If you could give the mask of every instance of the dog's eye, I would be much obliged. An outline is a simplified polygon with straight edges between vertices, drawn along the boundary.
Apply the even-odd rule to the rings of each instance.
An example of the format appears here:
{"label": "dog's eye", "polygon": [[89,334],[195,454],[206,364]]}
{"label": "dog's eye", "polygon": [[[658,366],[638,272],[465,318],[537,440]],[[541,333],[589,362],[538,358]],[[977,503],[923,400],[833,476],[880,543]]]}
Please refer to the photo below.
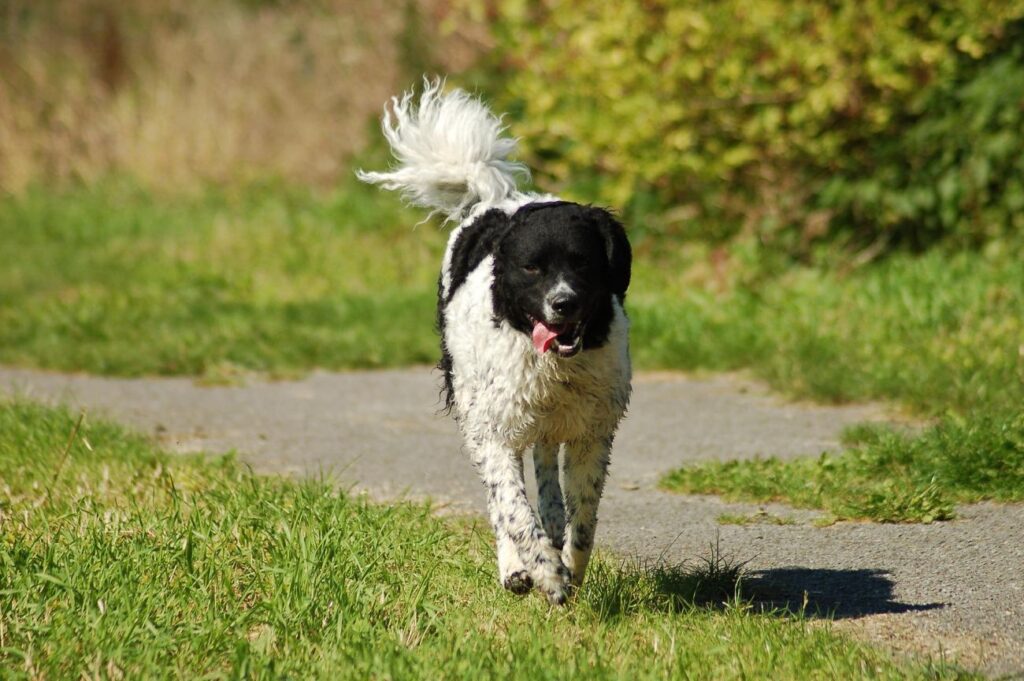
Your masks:
{"label": "dog's eye", "polygon": [[536,275],[540,273],[540,267],[534,264],[530,264],[522,267],[522,269],[526,274],[531,275]]}

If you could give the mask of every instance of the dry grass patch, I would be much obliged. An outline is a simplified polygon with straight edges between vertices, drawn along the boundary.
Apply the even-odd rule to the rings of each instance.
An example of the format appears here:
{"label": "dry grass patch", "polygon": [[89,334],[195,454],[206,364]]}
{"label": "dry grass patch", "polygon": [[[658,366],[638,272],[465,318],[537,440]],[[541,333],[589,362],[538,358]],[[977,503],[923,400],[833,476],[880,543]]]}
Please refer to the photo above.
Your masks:
{"label": "dry grass patch", "polygon": [[302,0],[295,2],[168,0],[13,0],[0,5],[0,191],[19,191],[34,181],[94,181],[112,172],[128,173],[152,188],[193,188],[203,181],[226,182],[268,176],[327,186],[347,172],[347,160],[368,141],[369,123],[390,96],[407,86],[412,74],[428,70],[456,72],[467,67],[480,49],[472,36],[447,30],[448,2],[437,0],[381,3],[370,0]]}

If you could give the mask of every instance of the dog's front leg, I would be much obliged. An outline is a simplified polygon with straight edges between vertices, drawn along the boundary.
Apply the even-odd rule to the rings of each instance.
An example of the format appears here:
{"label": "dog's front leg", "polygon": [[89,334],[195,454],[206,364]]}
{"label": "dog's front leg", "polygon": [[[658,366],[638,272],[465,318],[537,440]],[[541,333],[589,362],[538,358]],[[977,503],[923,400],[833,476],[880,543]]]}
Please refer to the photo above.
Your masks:
{"label": "dog's front leg", "polygon": [[[525,569],[535,586],[544,593],[551,603],[560,604],[565,602],[569,583],[569,572],[563,564],[560,552],[552,546],[551,542],[537,522],[527,497],[522,472],[522,452],[497,442],[483,442],[474,447],[474,462],[486,487],[489,517],[497,539],[499,559],[499,573],[504,585],[511,590],[524,580],[517,570]],[[508,555],[506,540],[514,547],[518,562]]]}
{"label": "dog's front leg", "polygon": [[592,550],[596,528],[598,506],[603,490],[610,458],[611,438],[604,440],[567,443],[564,463],[565,501],[567,519],[565,539],[562,554],[563,562],[570,571],[573,583],[577,586],[581,585]]}
{"label": "dog's front leg", "polygon": [[[495,524],[492,518],[492,525],[496,538],[496,543],[499,581],[505,589],[519,595],[523,595],[529,592],[533,586],[532,578],[519,556],[518,550],[508,533],[505,524]],[[522,459],[520,455],[516,462],[518,466],[518,476],[522,478]],[[490,495],[487,503],[491,509]]]}
{"label": "dog's front leg", "polygon": [[561,550],[564,542],[565,516],[563,496],[559,478],[558,445],[539,444],[535,446],[533,454],[538,495],[538,508],[542,525],[552,544],[556,550]]}

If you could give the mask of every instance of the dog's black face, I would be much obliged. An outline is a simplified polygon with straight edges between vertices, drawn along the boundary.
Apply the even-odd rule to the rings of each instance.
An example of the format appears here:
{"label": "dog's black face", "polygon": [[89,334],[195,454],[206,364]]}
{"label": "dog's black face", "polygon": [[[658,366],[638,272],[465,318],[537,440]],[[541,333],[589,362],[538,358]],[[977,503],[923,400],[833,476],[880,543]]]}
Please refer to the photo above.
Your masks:
{"label": "dog's black face", "polygon": [[529,335],[538,353],[554,352],[563,357],[571,357],[584,349],[601,345],[607,337],[612,314],[611,300],[613,295],[623,298],[629,279],[630,259],[629,246],[622,228],[606,210],[560,202],[526,205],[511,217],[509,227],[496,245],[493,288],[495,313],[517,329]]}
{"label": "dog's black face", "polygon": [[538,353],[553,352],[566,358],[588,349],[600,347],[607,341],[613,315],[612,298],[623,301],[630,281],[631,249],[622,226],[604,209],[563,202],[529,203],[510,216],[497,209],[490,210],[462,228],[453,245],[450,258],[439,279],[438,317],[442,356],[438,366],[444,372],[446,409],[453,407],[453,363],[446,344],[445,309],[457,291],[466,283],[470,275],[487,257],[493,257],[492,299],[495,324],[506,323],[530,337]]}

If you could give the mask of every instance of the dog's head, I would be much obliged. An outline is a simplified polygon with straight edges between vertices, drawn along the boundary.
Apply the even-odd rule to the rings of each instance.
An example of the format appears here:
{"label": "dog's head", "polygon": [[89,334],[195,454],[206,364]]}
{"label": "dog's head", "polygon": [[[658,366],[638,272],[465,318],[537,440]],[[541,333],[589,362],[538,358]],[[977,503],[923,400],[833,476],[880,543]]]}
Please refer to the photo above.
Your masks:
{"label": "dog's head", "polygon": [[612,317],[612,297],[616,296],[621,304],[630,280],[631,250],[623,228],[607,210],[566,202],[528,204],[509,217],[508,227],[495,246],[494,282],[493,287],[495,311],[515,328],[529,335],[536,350],[542,354],[551,350],[562,357],[572,357],[583,349],[599,346],[606,340]]}

